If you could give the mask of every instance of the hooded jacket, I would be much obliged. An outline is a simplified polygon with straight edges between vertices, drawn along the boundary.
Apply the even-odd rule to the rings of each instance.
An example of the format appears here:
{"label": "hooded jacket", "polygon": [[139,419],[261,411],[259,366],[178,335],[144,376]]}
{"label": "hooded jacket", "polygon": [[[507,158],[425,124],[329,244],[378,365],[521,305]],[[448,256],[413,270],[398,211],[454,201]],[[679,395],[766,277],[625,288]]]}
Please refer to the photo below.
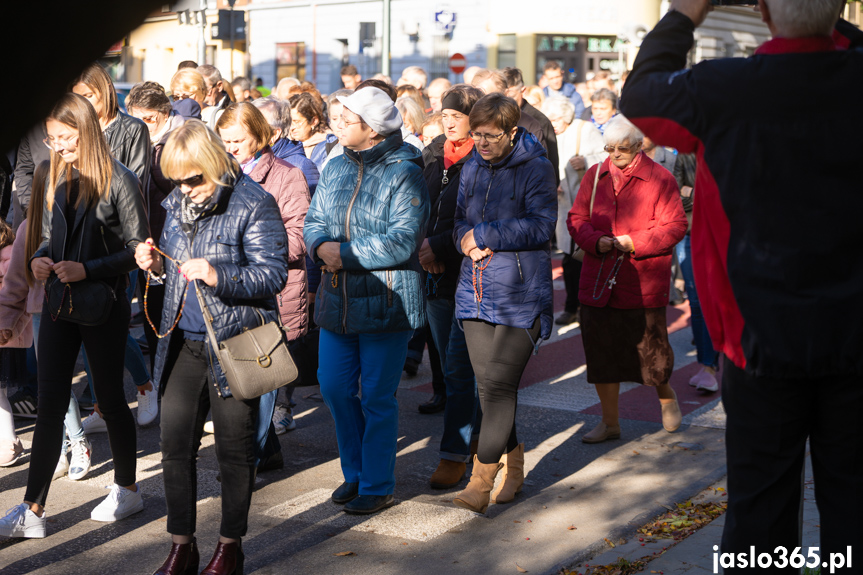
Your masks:
{"label": "hooded jacket", "polygon": [[[181,226],[181,192],[177,188],[163,203],[167,216],[159,247],[170,256],[181,261],[197,258],[205,258],[216,271],[219,280],[214,288],[198,282],[212,317],[212,323],[217,341],[221,342],[238,334],[245,329],[260,326],[262,315],[265,322],[276,321],[276,296],[284,287],[288,272],[287,237],[276,200],[249,177],[241,174],[232,177],[232,185],[217,188],[216,208],[196,221],[194,237],[191,242]],[[161,324],[162,332],[167,331],[177,317],[187,285],[178,273],[171,273],[170,262],[166,268],[166,286]],[[155,361],[154,378],[163,393],[173,365],[168,364],[171,341],[176,331],[159,340]],[[221,397],[231,396],[227,381],[207,341],[207,346],[212,360],[210,370]],[[196,297],[193,288],[187,297]]]}
{"label": "hooded jacket", "polygon": [[391,332],[413,330],[424,326],[426,322],[418,252],[424,238],[429,215],[428,192],[422,174],[420,153],[413,147],[404,143],[400,132],[396,132],[374,147],[360,152],[349,150],[330,161],[320,181],[307,216],[304,233],[307,248],[317,265],[325,265],[317,255],[317,249],[323,242],[341,242],[342,269],[336,275],[325,273],[316,294],[315,322],[323,328],[338,334]]}
{"label": "hooded jacket", "polygon": [[308,289],[305,258],[306,252],[303,236],[303,228],[310,201],[309,190],[301,170],[275,157],[270,147],[267,145],[249,177],[259,184],[276,199],[288,239],[288,276],[286,284],[278,297],[279,313],[289,341],[297,340],[308,331],[307,293]]}
{"label": "hooded jacket", "polygon": [[482,158],[476,149],[462,170],[455,219],[454,239],[456,248],[461,252],[461,240],[472,228],[477,246],[481,249],[489,248],[495,254],[479,264],[488,265],[482,276],[483,300],[476,301],[473,284],[473,261],[467,257],[463,259],[456,295],[456,318],[461,319],[480,319],[491,323],[529,329],[539,316],[541,320],[541,336],[544,340],[551,335],[553,302],[550,244],[557,218],[556,167],[547,159],[545,148],[530,134],[520,127],[514,140],[514,149],[500,162],[492,164]]}

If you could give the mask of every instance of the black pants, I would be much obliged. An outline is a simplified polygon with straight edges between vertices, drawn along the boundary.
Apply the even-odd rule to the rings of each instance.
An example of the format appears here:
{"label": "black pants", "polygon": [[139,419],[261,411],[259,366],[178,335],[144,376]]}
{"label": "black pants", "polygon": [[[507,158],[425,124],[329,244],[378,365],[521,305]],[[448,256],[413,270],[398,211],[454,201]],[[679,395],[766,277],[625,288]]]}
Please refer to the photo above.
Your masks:
{"label": "black pants", "polygon": [[477,454],[479,461],[486,464],[496,463],[504,453],[516,448],[518,444],[515,422],[518,388],[522,374],[534,349],[534,342],[538,340],[541,321],[537,318],[530,330],[494,324],[479,320],[464,320],[463,325],[467,346],[477,382],[483,417]]}
{"label": "black pants", "polygon": [[227,538],[240,538],[246,534],[249,510],[255,475],[256,437],[256,424],[259,400],[240,401],[231,397],[221,397],[211,378],[205,342],[184,340],[181,345],[182,331],[173,335],[178,341],[169,354],[170,376],[163,388],[161,426],[161,444],[163,472],[168,513],[167,530],[174,535],[190,535],[196,532],[197,474],[196,460],[206,417],[211,408],[215,434],[215,447],[221,475],[222,497],[222,515],[220,535]]}
{"label": "black pants", "polygon": [[91,367],[92,382],[107,429],[114,465],[114,483],[123,486],[130,486],[136,482],[136,427],[131,411],[126,401],[123,385],[125,349],[129,330],[130,306],[124,291],[122,297],[118,297],[106,323],[98,326],[83,326],[62,320],[52,321],[47,305],[43,306],[42,319],[38,341],[38,411],[32,447],[25,501],[44,505],[63,440],[63,421],[68,409],[72,380],[80,348],[83,343]]}
{"label": "black pants", "polygon": [[[852,546],[855,571],[859,573],[860,552],[863,548],[863,532],[853,511],[863,507],[863,417],[863,377],[833,377],[816,380],[798,379],[779,380],[749,375],[726,359],[724,368],[722,398],[727,417],[728,510],[722,541],[722,551],[726,553],[749,553],[750,546],[755,546],[756,556],[761,552],[773,554],[777,546],[784,546],[789,554],[801,544],[801,508],[803,493],[802,479],[808,437],[814,475],[815,496],[820,515],[821,559],[827,562],[830,553],[845,553],[847,546]],[[772,571],[753,569],[725,569],[726,573],[759,573],[800,572],[791,568],[781,571],[775,567]]]}
{"label": "black pants", "polygon": [[568,254],[564,254],[562,265],[563,277],[566,294],[564,310],[569,313],[576,313],[580,306],[578,297],[580,276],[582,268],[582,262],[578,261]]}

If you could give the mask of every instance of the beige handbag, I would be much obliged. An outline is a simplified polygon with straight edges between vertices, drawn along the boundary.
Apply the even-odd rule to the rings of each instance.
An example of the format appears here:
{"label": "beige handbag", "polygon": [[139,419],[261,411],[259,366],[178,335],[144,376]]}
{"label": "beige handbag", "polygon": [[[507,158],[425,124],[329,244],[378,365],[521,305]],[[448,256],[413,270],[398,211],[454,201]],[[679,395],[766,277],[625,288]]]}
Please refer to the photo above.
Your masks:
{"label": "beige handbag", "polygon": [[212,318],[202,294],[196,282],[196,292],[204,318],[210,343],[228,383],[232,396],[239,400],[250,400],[261,396],[296,380],[298,376],[298,370],[288,348],[284,332],[280,323],[272,322],[266,323],[262,314],[256,310],[262,325],[246,330],[241,333],[222,342],[217,342],[212,325]]}
{"label": "beige handbag", "polygon": [[[592,215],[595,200],[600,170],[602,165],[601,163],[597,165],[597,169],[595,175],[592,192],[590,204],[590,218]],[[585,251],[580,247],[571,255],[576,261],[583,262],[585,255]]]}

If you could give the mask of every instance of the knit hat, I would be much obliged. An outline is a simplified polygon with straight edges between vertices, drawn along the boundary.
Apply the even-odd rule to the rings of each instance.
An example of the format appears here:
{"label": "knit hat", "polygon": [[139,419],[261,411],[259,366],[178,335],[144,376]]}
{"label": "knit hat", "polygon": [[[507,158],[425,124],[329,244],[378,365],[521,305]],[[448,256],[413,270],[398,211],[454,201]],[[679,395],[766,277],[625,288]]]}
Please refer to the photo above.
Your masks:
{"label": "knit hat", "polygon": [[402,119],[391,98],[379,88],[367,87],[356,91],[349,96],[338,96],[338,100],[348,109],[362,118],[364,122],[380,135],[387,136],[398,131],[403,125]]}

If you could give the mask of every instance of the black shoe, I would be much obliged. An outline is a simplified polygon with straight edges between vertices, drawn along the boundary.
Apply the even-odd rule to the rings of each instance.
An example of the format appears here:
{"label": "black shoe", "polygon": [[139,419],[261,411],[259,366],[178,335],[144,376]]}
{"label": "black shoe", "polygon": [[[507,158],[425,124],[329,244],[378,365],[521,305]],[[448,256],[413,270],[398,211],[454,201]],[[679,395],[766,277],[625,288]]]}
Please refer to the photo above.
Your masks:
{"label": "black shoe", "polygon": [[416,376],[420,362],[412,358],[408,357],[405,361],[403,369],[409,376]]}
{"label": "black shoe", "polygon": [[257,469],[258,473],[282,469],[284,468],[284,462],[282,452],[280,451],[262,460],[258,465]]}
{"label": "black shoe", "polygon": [[344,482],[341,486],[334,491],[332,495],[332,502],[339,505],[343,505],[352,501],[358,497],[358,482]]}
{"label": "black shoe", "polygon": [[12,408],[13,417],[31,418],[35,419],[37,416],[37,400],[32,396],[26,393],[22,390],[20,390],[8,398]]}
{"label": "black shoe", "polygon": [[432,414],[440,412],[444,410],[446,405],[446,395],[434,394],[426,403],[419,404],[418,409],[421,414]]}
{"label": "black shoe", "polygon": [[579,314],[578,312],[571,312],[563,311],[555,320],[555,325],[569,325],[580,321]]}
{"label": "black shoe", "polygon": [[357,497],[344,507],[344,511],[349,514],[364,515],[372,514],[382,510],[395,504],[394,498],[392,494],[386,495],[362,495]]}

